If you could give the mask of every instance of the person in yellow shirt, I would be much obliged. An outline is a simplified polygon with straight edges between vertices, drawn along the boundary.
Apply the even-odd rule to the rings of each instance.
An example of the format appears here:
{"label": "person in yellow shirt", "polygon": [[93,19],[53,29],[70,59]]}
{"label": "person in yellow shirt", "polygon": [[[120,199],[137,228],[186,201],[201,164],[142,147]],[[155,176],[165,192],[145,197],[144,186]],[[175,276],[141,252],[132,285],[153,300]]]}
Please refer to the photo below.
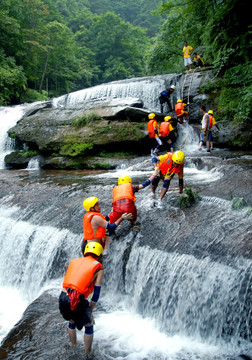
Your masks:
{"label": "person in yellow shirt", "polygon": [[184,62],[185,68],[186,66],[186,71],[188,71],[188,66],[190,66],[190,70],[192,70],[192,61],[191,56],[193,49],[192,47],[187,44],[187,41],[184,41],[183,54]]}
{"label": "person in yellow shirt", "polygon": [[200,68],[204,66],[204,62],[201,56],[196,53],[193,53],[193,65]]}

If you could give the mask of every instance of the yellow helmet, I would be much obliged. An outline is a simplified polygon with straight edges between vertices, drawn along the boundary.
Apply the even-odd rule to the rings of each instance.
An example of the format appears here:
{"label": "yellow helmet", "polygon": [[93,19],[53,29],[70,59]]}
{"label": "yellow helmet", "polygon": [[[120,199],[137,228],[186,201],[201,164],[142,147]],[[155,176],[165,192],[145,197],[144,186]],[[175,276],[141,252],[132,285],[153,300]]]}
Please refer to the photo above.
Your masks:
{"label": "yellow helmet", "polygon": [[155,118],[155,114],[154,113],[150,113],[148,116],[148,117],[150,120]]}
{"label": "yellow helmet", "polygon": [[172,161],[177,164],[182,164],[184,162],[185,156],[183,152],[179,150],[180,151],[175,151],[172,156]]}
{"label": "yellow helmet", "polygon": [[171,116],[168,116],[164,117],[165,122],[166,121],[169,121],[171,118]]}
{"label": "yellow helmet", "polygon": [[118,185],[124,184],[127,183],[132,183],[132,179],[128,176],[127,175],[125,176],[119,177],[118,180]]}
{"label": "yellow helmet", "polygon": [[88,242],[85,248],[84,255],[84,256],[91,253],[91,254],[95,254],[95,255],[99,256],[103,254],[103,248],[101,244],[97,242],[93,241],[95,242]]}
{"label": "yellow helmet", "polygon": [[177,101],[178,104],[178,102],[182,102],[181,98],[180,100],[179,98]]}
{"label": "yellow helmet", "polygon": [[213,116],[213,110],[209,110],[208,113],[208,114],[212,114]]}
{"label": "yellow helmet", "polygon": [[84,207],[86,211],[90,211],[90,208],[94,207],[95,205],[99,200],[97,197],[90,197],[86,198],[83,202],[83,207]]}

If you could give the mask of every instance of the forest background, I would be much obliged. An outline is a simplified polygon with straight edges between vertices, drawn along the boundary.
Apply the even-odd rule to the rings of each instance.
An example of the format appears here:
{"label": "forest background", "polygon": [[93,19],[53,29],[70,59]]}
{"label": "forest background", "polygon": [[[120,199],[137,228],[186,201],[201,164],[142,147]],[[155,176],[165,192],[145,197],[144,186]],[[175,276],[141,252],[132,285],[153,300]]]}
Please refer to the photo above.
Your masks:
{"label": "forest background", "polygon": [[203,90],[211,94],[214,108],[223,120],[241,123],[245,130],[251,117],[252,101],[251,68],[251,24],[248,0],[174,0],[168,1],[154,0],[82,0],[0,0],[0,105],[10,105],[46,99],[106,82],[129,78],[171,73],[180,73],[185,71],[183,63],[182,50],[185,40],[203,57],[206,66],[212,67],[215,75],[215,81],[208,84]]}

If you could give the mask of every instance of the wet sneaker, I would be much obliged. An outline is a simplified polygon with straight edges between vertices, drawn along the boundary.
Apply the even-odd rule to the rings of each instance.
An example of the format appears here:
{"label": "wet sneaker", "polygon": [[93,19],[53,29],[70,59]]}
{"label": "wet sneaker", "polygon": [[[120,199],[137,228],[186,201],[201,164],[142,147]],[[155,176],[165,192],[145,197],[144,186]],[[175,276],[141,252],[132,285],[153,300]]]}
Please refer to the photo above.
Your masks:
{"label": "wet sneaker", "polygon": [[202,148],[197,149],[200,151],[202,151]]}
{"label": "wet sneaker", "polygon": [[211,151],[215,150],[213,149],[215,148],[210,148]]}
{"label": "wet sneaker", "polygon": [[163,204],[161,200],[159,199],[157,202],[157,208],[159,209],[163,209]]}
{"label": "wet sneaker", "polygon": [[151,199],[155,199],[155,194],[152,193],[149,197]]}

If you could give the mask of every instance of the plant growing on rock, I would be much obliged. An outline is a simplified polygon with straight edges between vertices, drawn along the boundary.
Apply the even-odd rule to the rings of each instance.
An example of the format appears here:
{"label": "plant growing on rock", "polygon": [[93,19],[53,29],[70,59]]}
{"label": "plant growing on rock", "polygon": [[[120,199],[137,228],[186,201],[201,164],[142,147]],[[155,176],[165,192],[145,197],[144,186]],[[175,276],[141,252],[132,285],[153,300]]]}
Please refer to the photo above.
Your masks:
{"label": "plant growing on rock", "polygon": [[187,196],[183,196],[179,198],[178,203],[180,207],[182,207],[187,208],[191,206],[197,202],[201,200],[201,198],[198,194],[198,192],[193,190],[190,188],[186,189],[185,188],[184,194]]}
{"label": "plant growing on rock", "polygon": [[77,128],[80,128],[94,121],[102,120],[101,119],[101,117],[94,113],[88,113],[90,114],[85,114],[75,119],[71,122],[71,125]]}

